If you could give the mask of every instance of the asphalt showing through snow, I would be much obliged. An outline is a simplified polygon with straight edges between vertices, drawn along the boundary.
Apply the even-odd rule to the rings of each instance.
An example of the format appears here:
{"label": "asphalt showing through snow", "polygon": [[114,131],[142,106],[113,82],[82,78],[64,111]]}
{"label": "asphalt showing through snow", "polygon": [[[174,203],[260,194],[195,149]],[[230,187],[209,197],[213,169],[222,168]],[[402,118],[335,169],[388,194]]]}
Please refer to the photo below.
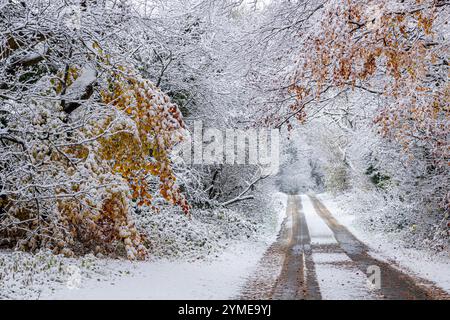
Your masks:
{"label": "asphalt showing through snow", "polygon": [[292,223],[291,230],[291,240],[287,248],[287,252],[282,270],[280,275],[276,282],[272,298],[282,300],[305,299],[321,299],[320,292],[315,273],[314,264],[312,258],[311,245],[311,241],[308,228],[307,228],[305,216],[302,210],[301,202],[299,196],[290,196],[288,200],[287,210],[291,218]]}
{"label": "asphalt showing through snow", "polygon": [[[287,216],[282,226],[278,239],[267,251],[260,263],[257,270],[244,287],[240,299],[304,300],[331,299],[373,299],[406,300],[450,299],[446,292],[427,281],[407,274],[394,265],[371,256],[369,247],[360,241],[345,227],[339,223],[321,201],[314,196],[307,196],[289,195],[287,205]],[[271,277],[271,273],[277,275]]]}

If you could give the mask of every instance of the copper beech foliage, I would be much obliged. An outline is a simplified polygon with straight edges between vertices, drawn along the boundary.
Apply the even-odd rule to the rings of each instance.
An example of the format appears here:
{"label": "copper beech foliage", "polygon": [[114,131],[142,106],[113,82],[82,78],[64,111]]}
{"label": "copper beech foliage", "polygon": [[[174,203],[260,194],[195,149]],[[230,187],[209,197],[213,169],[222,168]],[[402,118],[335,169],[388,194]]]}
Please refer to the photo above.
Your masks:
{"label": "copper beech foliage", "polygon": [[[449,107],[450,89],[448,81],[448,46],[435,27],[435,22],[446,23],[442,18],[442,11],[446,5],[439,1],[427,0],[399,1],[368,1],[346,0],[329,4],[320,20],[320,27],[305,39],[304,49],[299,56],[298,67],[289,90],[296,95],[296,103],[291,106],[292,113],[302,122],[306,116],[306,106],[311,98],[316,101],[328,91],[352,88],[379,95],[385,101],[374,121],[380,134],[399,143],[410,157],[414,157],[416,148],[425,149],[428,154],[429,166],[437,170],[450,166],[450,142]],[[442,207],[450,210],[450,193],[442,201]]]}
{"label": "copper beech foliage", "polygon": [[[159,178],[160,194],[169,202],[174,205],[180,206],[185,213],[189,214],[189,205],[176,184],[176,180],[171,165],[170,152],[173,146],[182,140],[183,136],[184,123],[178,107],[150,81],[144,79],[130,68],[120,67],[108,75],[105,80],[106,87],[100,90],[102,102],[109,107],[117,109],[123,117],[121,121],[117,122],[117,117],[105,118],[102,123],[89,129],[88,136],[100,136],[115,121],[114,125],[107,136],[98,139],[99,145],[95,150],[95,158],[99,159],[99,165],[106,166],[106,173],[119,176],[129,186],[120,190],[105,188],[106,195],[99,211],[84,212],[78,223],[85,224],[89,216],[92,225],[91,232],[86,234],[86,239],[100,239],[102,244],[107,247],[109,243],[119,240],[124,242],[127,255],[130,259],[141,258],[147,254],[142,242],[142,237],[136,229],[130,215],[130,201],[136,201],[138,206],[147,205],[155,211],[159,210],[152,203],[151,188],[148,184],[148,177],[152,175]],[[77,209],[68,205],[71,202],[63,201],[61,207],[66,217],[73,216]],[[94,175],[96,170],[92,168]],[[99,206],[93,203],[92,206]],[[79,156],[83,156],[83,151]]]}
{"label": "copper beech foliage", "polygon": [[116,108],[124,113],[133,121],[136,131],[134,135],[127,132],[117,134],[109,138],[101,139],[101,154],[105,159],[114,161],[113,170],[127,180],[132,191],[132,198],[138,200],[138,205],[151,205],[152,199],[146,179],[148,175],[158,176],[160,181],[160,194],[168,201],[174,205],[180,206],[187,215],[189,211],[189,206],[186,200],[175,183],[176,178],[171,167],[170,151],[174,145],[183,139],[182,130],[185,128],[181,113],[176,105],[170,102],[169,97],[161,92],[153,83],[138,76],[116,72],[108,79],[109,87],[101,92],[103,102]]}
{"label": "copper beech foliage", "polygon": [[[147,183],[152,176],[159,180],[159,194],[171,204],[181,207],[185,214],[189,214],[189,205],[177,186],[175,176],[171,166],[170,154],[172,147],[183,139],[184,123],[180,111],[161,90],[148,80],[142,78],[132,67],[113,66],[95,43],[92,47],[99,52],[97,62],[103,64],[103,74],[97,81],[98,98],[85,104],[94,104],[87,121],[82,119],[83,112],[70,116],[82,125],[71,125],[67,135],[62,128],[67,128],[67,117],[59,104],[41,102],[31,109],[15,106],[23,116],[16,118],[24,124],[15,123],[13,118],[7,120],[11,129],[23,127],[31,123],[34,129],[22,135],[26,148],[22,157],[15,144],[10,144],[18,158],[17,166],[33,167],[36,172],[19,178],[17,182],[25,192],[49,192],[49,196],[35,197],[36,201],[24,201],[13,193],[3,200],[2,207],[6,209],[6,219],[1,223],[9,227],[0,229],[0,234],[4,239],[17,244],[20,249],[33,250],[45,247],[68,256],[85,252],[109,254],[124,254],[130,259],[140,259],[146,257],[145,236],[138,231],[132,217],[132,205],[147,206],[156,211],[151,194],[153,188]],[[78,80],[83,72],[82,66],[73,65],[61,72],[58,77],[65,75],[67,87]],[[60,95],[63,89],[59,81],[50,81],[50,88]],[[47,135],[45,139],[35,136],[34,131]],[[52,181],[44,190],[44,179]]]}

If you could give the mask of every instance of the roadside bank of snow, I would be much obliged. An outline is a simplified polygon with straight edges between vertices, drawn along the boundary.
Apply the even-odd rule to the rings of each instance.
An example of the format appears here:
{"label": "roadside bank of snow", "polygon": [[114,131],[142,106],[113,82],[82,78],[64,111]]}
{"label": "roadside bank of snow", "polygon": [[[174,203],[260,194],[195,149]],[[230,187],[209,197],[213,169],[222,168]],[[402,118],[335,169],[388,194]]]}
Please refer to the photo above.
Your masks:
{"label": "roadside bank of snow", "polygon": [[173,261],[138,262],[118,261],[112,261],[110,267],[125,270],[129,275],[119,276],[115,275],[106,281],[99,282],[95,279],[81,279],[81,287],[73,289],[64,288],[53,293],[49,292],[41,294],[41,299],[106,299],[110,300],[123,299],[228,299],[237,294],[246,277],[252,270],[264,252],[266,247],[264,243],[240,243],[229,247],[218,258],[211,261],[199,261],[195,262]]}
{"label": "roadside bank of snow", "polygon": [[224,239],[222,245],[225,249],[214,252],[202,259],[193,260],[188,256],[178,259],[168,259],[160,258],[156,260],[141,262],[97,258],[92,255],[79,258],[68,258],[53,255],[49,252],[43,252],[33,255],[28,253],[7,251],[0,252],[0,299],[43,299],[47,300],[60,299],[229,299],[238,295],[242,286],[250,275],[255,272],[256,266],[266,250],[276,238],[286,213],[286,202],[287,196],[276,192],[271,200],[270,215],[264,228],[254,237],[247,239]]}
{"label": "roadside bank of snow", "polygon": [[98,279],[82,279],[80,287],[75,289],[64,288],[54,292],[46,292],[41,295],[41,299],[106,299],[110,300],[123,299],[169,299],[173,300],[180,299],[229,299],[238,295],[242,286],[251,274],[255,272],[258,262],[272,242],[276,239],[286,214],[287,195],[280,193],[274,193],[272,201],[273,218],[258,241],[232,241],[222,253],[206,260],[200,259],[196,261],[170,260],[161,259],[156,261],[137,262],[121,261],[111,261],[109,268],[124,270],[126,275],[113,275],[106,281],[98,281]]}
{"label": "roadside bank of snow", "polygon": [[355,215],[350,214],[345,207],[345,202],[340,201],[329,194],[320,194],[318,197],[338,221],[347,228],[360,240],[365,243],[373,250],[371,253],[374,257],[393,262],[402,268],[422,278],[435,283],[450,294],[450,252],[445,252],[437,253],[430,250],[420,250],[406,247],[401,239],[392,234],[376,233],[367,231],[358,222]]}
{"label": "roadside bank of snow", "polygon": [[122,270],[118,265],[113,266],[110,259],[99,259],[92,255],[76,258],[67,258],[61,255],[56,256],[49,251],[41,251],[35,254],[17,251],[9,251],[0,251],[0,299],[22,299],[35,300],[39,299],[43,293],[50,294],[59,290],[77,285],[78,279],[93,279],[99,281],[123,274],[126,274],[126,270]]}
{"label": "roadside bank of snow", "polygon": [[53,293],[42,293],[41,299],[138,299],[230,299],[238,295],[242,286],[250,275],[255,272],[257,264],[271,243],[275,240],[285,216],[287,196],[281,193],[275,193],[273,197],[272,208],[274,215],[271,224],[259,241],[235,241],[226,248],[223,252],[213,259],[192,261],[172,260],[163,260],[142,262],[112,261],[109,266],[114,269],[126,270],[127,276],[119,276],[115,275],[106,281],[99,282],[95,279],[82,279],[80,288],[74,289],[64,288]]}
{"label": "roadside bank of snow", "polygon": [[287,213],[286,211],[287,207],[287,202],[288,198],[287,194],[280,192],[275,192],[272,197],[272,209],[275,214],[273,219],[274,223],[269,231],[270,236],[266,240],[271,243],[276,241],[281,228],[283,222],[286,217]]}

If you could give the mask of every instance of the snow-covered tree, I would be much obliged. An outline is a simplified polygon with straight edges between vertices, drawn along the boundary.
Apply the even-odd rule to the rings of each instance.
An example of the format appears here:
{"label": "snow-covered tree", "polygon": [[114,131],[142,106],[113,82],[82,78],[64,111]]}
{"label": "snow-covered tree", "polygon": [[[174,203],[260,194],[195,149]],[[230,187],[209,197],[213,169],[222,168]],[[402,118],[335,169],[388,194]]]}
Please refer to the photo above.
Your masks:
{"label": "snow-covered tree", "polygon": [[146,253],[141,235],[134,225],[130,212],[134,202],[140,205],[153,205],[148,182],[157,176],[159,194],[169,202],[181,206],[187,214],[190,208],[178,187],[171,165],[170,149],[183,138],[184,122],[178,107],[155,85],[140,74],[130,48],[136,44],[136,39],[130,39],[126,29],[138,25],[141,19],[126,2],[108,1],[37,1],[1,1],[1,41],[0,94],[1,120],[0,192],[1,198],[0,232],[3,244],[33,250],[44,246],[68,255],[86,251],[111,252],[123,245],[123,252],[131,258],[143,257]]}

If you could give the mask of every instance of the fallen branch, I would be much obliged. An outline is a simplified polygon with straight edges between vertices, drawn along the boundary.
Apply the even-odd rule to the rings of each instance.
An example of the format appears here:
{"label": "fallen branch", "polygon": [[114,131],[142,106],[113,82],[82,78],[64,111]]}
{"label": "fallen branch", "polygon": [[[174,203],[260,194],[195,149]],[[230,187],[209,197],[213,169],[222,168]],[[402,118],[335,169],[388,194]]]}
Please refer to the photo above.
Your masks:
{"label": "fallen branch", "polygon": [[254,197],[253,195],[249,195],[249,196],[242,197],[238,197],[234,199],[233,199],[221,204],[221,205],[225,207],[240,201],[250,200],[254,199]]}
{"label": "fallen branch", "polygon": [[234,203],[246,200],[254,199],[254,197],[253,195],[245,196],[246,193],[257,183],[262,180],[266,179],[269,175],[261,176],[263,175],[261,175],[251,183],[235,198],[225,202],[220,205],[225,207],[230,205]]}

